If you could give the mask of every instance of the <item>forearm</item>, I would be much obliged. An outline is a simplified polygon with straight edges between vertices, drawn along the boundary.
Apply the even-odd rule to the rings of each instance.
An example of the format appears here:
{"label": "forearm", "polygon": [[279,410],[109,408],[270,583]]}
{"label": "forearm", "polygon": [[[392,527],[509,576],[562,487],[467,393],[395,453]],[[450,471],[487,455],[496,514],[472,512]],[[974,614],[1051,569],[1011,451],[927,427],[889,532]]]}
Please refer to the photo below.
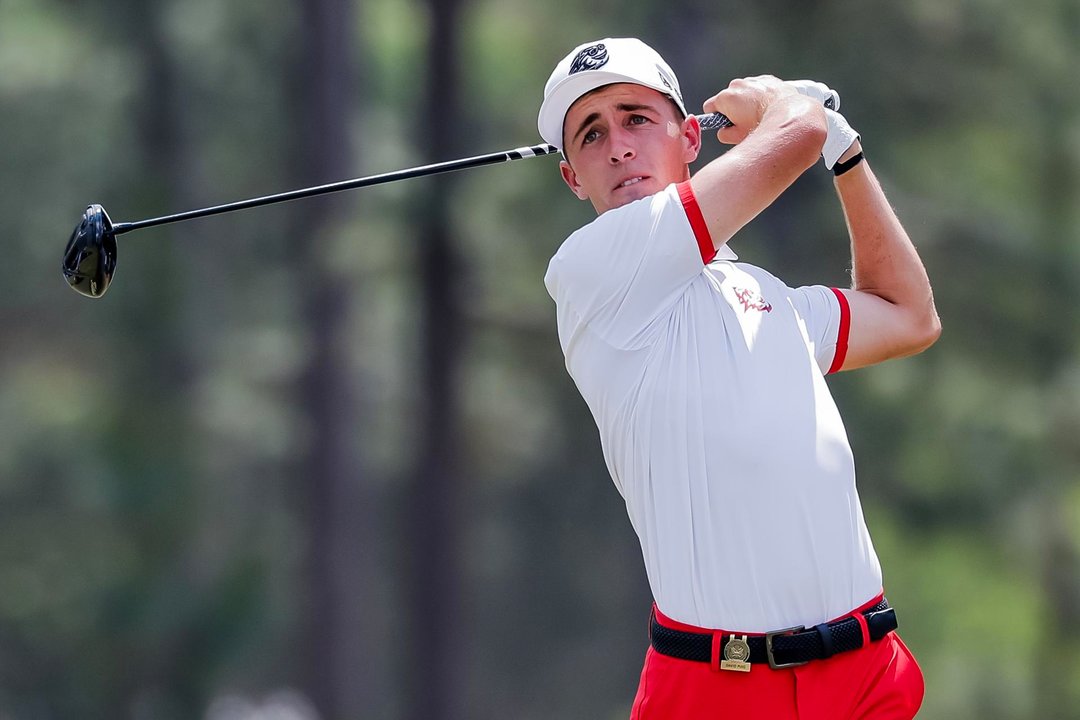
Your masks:
{"label": "forearm", "polygon": [[737,145],[733,149],[711,162],[694,175],[692,185],[715,245],[719,247],[769,205],[807,169],[816,162],[825,134],[825,127],[821,107],[804,97],[794,93],[770,105],[757,125],[750,130],[737,126],[720,132],[720,140]]}
{"label": "forearm", "polygon": [[[932,343],[941,331],[929,278],[914,246],[889,203],[868,162],[863,161],[834,180],[842,205],[851,241],[853,286],[855,290],[873,295],[889,303],[899,317],[899,329],[904,335],[904,344],[914,352]],[[841,158],[841,163],[862,150],[857,141]]]}

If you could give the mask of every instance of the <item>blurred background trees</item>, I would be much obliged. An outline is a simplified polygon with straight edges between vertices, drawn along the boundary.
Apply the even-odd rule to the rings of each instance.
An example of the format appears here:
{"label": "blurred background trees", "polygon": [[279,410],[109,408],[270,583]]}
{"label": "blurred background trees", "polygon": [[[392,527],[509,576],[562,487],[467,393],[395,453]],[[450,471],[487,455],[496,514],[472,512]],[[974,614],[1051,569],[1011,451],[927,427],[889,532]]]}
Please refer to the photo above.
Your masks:
{"label": "blurred background trees", "polygon": [[[605,35],[641,35],[676,67],[691,105],[745,73],[819,78],[832,83],[933,277],[945,335],[926,355],[830,379],[855,448],[865,509],[903,631],[929,678],[923,718],[1080,718],[1080,311],[1080,6],[1073,0],[1026,3],[736,2],[528,3],[518,0],[345,0],[238,2],[0,0],[0,233],[8,277],[0,322],[0,719],[34,719],[626,718],[640,667],[649,597],[636,541],[603,465],[591,418],[564,371],[542,277],[550,254],[592,211],[565,192],[550,157],[182,224],[122,237],[116,287],[95,303],[64,290],[58,267],[63,244],[87,202],[103,202],[116,221],[536,142],[535,114],[549,69],[574,44]],[[827,173],[817,167],[732,242],[742,257],[795,282],[848,283],[845,231]]]}

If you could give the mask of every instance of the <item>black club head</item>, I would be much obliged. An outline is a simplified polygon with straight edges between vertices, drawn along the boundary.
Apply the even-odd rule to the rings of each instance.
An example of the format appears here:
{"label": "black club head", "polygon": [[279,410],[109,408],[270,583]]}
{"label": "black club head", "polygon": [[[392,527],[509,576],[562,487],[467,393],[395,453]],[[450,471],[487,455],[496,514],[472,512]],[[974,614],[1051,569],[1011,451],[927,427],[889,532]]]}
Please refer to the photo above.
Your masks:
{"label": "black club head", "polygon": [[102,205],[92,204],[87,207],[81,221],[74,230],[65,250],[62,267],[66,281],[77,292],[87,297],[96,298],[101,297],[109,287],[116,266],[117,247],[112,223]]}

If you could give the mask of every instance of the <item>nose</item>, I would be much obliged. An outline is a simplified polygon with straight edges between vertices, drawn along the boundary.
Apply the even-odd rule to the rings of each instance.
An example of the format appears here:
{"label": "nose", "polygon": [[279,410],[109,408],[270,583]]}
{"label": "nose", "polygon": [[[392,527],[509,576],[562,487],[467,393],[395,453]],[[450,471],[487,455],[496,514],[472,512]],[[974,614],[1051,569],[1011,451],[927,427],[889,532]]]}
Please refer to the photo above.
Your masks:
{"label": "nose", "polygon": [[636,151],[632,143],[631,138],[629,133],[619,128],[611,132],[609,149],[610,155],[610,162],[614,165],[633,159],[636,155]]}

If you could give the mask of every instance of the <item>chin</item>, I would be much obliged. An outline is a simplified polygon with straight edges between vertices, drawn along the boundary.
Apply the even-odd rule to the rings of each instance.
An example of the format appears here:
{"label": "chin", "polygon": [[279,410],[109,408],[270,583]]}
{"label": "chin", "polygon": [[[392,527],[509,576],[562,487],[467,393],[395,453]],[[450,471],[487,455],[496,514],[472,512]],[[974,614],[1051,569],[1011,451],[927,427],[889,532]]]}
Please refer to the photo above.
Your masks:
{"label": "chin", "polygon": [[660,190],[650,187],[642,187],[647,183],[640,183],[615,193],[610,199],[609,209],[619,207],[653,195]]}

